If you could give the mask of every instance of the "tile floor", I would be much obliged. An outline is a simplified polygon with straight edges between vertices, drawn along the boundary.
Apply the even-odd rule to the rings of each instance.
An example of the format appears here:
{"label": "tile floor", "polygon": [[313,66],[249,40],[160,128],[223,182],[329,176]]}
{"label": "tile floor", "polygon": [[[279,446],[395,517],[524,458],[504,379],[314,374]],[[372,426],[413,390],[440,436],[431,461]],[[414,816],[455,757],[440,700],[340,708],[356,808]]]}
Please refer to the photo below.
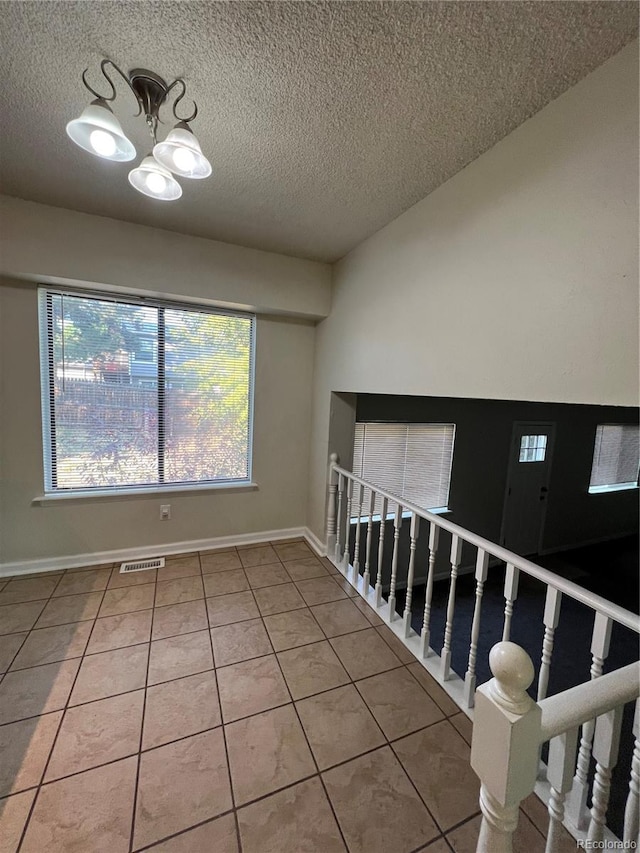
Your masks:
{"label": "tile floor", "polygon": [[[473,853],[478,831],[478,782],[468,763],[471,725],[466,717],[327,560],[318,559],[303,541],[171,556],[163,569],[123,575],[112,565],[0,581],[0,853],[122,853],[150,849],[159,853],[402,853],[426,849],[434,853]],[[544,825],[544,809],[534,800],[522,812],[515,852],[544,850],[543,838],[533,824]]]}

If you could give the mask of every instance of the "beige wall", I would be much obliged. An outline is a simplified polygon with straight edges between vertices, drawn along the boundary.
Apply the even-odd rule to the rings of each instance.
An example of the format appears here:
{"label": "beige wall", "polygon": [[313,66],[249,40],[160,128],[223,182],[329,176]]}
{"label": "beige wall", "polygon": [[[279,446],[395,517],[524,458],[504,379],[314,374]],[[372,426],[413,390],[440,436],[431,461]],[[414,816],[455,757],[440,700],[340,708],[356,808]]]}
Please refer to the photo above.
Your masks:
{"label": "beige wall", "polygon": [[[0,535],[0,563],[12,562],[211,538],[301,526],[305,525],[310,425],[310,393],[313,362],[314,328],[308,321],[260,316],[257,321],[253,477],[258,486],[256,491],[225,491],[186,495],[165,494],[161,497],[108,498],[103,500],[61,501],[43,506],[31,504],[43,491],[43,479],[36,286],[30,284],[0,279]],[[159,521],[159,503],[171,503],[172,519]]]}
{"label": "beige wall", "polygon": [[638,405],[638,46],[635,42],[575,86],[429,196],[347,255],[334,270],[332,313],[317,328],[309,514],[309,526],[318,535],[322,534],[331,391],[630,405]]}

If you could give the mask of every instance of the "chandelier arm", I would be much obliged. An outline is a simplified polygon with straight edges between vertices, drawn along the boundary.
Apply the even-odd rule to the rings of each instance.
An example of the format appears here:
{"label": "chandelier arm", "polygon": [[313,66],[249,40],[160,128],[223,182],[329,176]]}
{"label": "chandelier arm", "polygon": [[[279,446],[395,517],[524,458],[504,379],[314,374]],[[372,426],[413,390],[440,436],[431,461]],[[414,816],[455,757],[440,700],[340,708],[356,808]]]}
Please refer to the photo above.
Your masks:
{"label": "chandelier arm", "polygon": [[167,89],[166,95],[168,96],[169,92],[176,86],[179,84],[182,86],[182,91],[173,104],[173,114],[176,119],[180,122],[180,121],[188,123],[194,120],[198,113],[198,108],[196,102],[193,101],[194,108],[192,114],[187,117],[182,117],[178,115],[176,108],[178,104],[186,94],[186,84],[182,78],[177,78]]}

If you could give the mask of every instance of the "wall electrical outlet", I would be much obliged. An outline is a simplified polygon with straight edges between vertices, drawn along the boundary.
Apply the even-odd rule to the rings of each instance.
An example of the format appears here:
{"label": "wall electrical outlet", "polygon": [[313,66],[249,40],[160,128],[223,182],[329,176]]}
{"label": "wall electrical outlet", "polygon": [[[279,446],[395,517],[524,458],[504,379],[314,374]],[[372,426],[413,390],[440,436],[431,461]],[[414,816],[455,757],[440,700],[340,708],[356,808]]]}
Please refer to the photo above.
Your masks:
{"label": "wall electrical outlet", "polygon": [[171,517],[171,505],[160,505],[160,520],[169,520]]}

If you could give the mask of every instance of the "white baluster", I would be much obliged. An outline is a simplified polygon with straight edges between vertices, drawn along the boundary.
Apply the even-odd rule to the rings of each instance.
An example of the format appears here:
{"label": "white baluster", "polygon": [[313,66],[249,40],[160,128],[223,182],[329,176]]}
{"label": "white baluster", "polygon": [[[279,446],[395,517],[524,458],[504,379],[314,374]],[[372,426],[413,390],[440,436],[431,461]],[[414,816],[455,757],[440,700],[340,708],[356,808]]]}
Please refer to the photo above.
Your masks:
{"label": "white baluster", "polygon": [[636,703],[633,726],[634,742],[634,749],[632,757],[629,790],[624,816],[624,825],[623,840],[631,849],[631,842],[635,841],[637,846],[640,846],[640,757],[640,699]]}
{"label": "white baluster", "polygon": [[539,673],[537,696],[537,701],[540,701],[546,697],[549,677],[550,667],[554,643],[554,636],[559,620],[560,609],[562,596],[558,590],[550,586],[547,589],[543,621],[545,625],[542,650],[541,665]]}
{"label": "white baluster", "polygon": [[451,569],[450,584],[447,607],[446,622],[443,646],[441,657],[441,677],[444,682],[450,677],[451,651],[451,646],[455,601],[456,587],[459,567],[461,559],[463,541],[457,536],[452,534],[452,540],[450,556]]}
{"label": "white baluster", "polygon": [[519,582],[519,569],[512,564],[507,564],[506,569],[504,591],[505,604],[504,613],[503,641],[509,641],[510,637],[511,625],[514,608],[514,603],[517,598]]}
{"label": "white baluster", "polygon": [[474,704],[474,695],[476,687],[476,666],[477,650],[480,628],[481,608],[484,584],[487,578],[489,554],[478,548],[475,574],[476,582],[474,612],[471,633],[470,647],[467,670],[465,675],[464,692],[465,701],[470,709]]}
{"label": "white baluster", "polygon": [[546,844],[545,853],[556,853],[560,848],[560,840],[562,836],[566,794],[571,788],[576,756],[578,729],[575,728],[552,739],[549,745],[549,753],[547,765],[547,777],[551,787],[550,796],[548,804],[549,822]]}
{"label": "white baluster", "polygon": [[422,657],[425,658],[430,654],[430,623],[434,573],[439,540],[440,528],[431,521],[429,535],[429,554],[428,571],[425,592],[425,605],[423,615],[423,620],[420,639],[420,652]]}
{"label": "white baluster", "polygon": [[375,603],[376,607],[380,607],[382,602],[382,569],[384,553],[384,547],[386,524],[386,519],[388,507],[388,502],[387,498],[382,498],[381,509],[377,564],[376,571],[375,594]]}
{"label": "white baluster", "polygon": [[375,492],[370,489],[370,496],[368,512],[368,519],[366,535],[365,550],[365,568],[363,576],[363,592],[368,597],[370,588],[370,557],[373,526],[373,519],[375,503]]}
{"label": "white baluster", "polygon": [[408,639],[411,629],[411,609],[414,575],[415,555],[417,543],[417,538],[419,534],[419,518],[414,512],[411,517],[410,530],[410,549],[405,602],[405,607],[403,616],[404,622],[404,636]]}
{"label": "white baluster", "polygon": [[338,476],[338,498],[336,518],[336,532],[335,555],[336,564],[341,559],[342,555],[341,532],[343,509],[344,477],[341,473]]}
{"label": "white baluster", "polygon": [[344,551],[342,561],[342,567],[345,572],[348,572],[350,557],[349,553],[351,518],[353,491],[353,486],[354,484],[352,480],[348,480],[347,489],[347,502],[346,509],[345,532],[345,538]]}
{"label": "white baluster", "polygon": [[358,494],[357,515],[354,548],[353,575],[353,583],[357,582],[359,576],[360,560],[360,546],[361,524],[362,509],[364,497],[364,486],[361,484],[358,485]]}
{"label": "white baluster", "polygon": [[621,729],[623,706],[621,706],[599,717],[596,722],[593,744],[593,756],[596,762],[592,793],[591,819],[588,832],[588,840],[594,842],[601,842],[603,838],[603,831],[609,799],[612,771],[617,761]]}
{"label": "white baluster", "polygon": [[394,520],[394,537],[392,558],[390,586],[390,593],[388,598],[389,610],[389,622],[395,620],[397,616],[396,609],[396,594],[397,572],[400,533],[402,524],[402,506],[398,503],[396,509]]}
{"label": "white baluster", "polygon": [[334,468],[338,460],[337,454],[333,453],[330,456],[327,512],[326,517],[326,533],[327,553],[332,555],[335,551],[336,543],[336,502],[338,475]]}
{"label": "white baluster", "polygon": [[[589,791],[588,776],[595,722],[591,720],[582,726],[578,759],[572,789],[568,799],[567,810],[568,819],[578,829],[582,831],[586,830],[590,818],[586,806]],[[600,613],[596,613],[594,623],[591,646],[592,660],[590,671],[591,681],[601,676],[605,660],[609,652],[612,623],[610,619]]]}
{"label": "white baluster", "polygon": [[477,853],[511,853],[513,835],[517,827],[520,803],[534,788],[538,759],[538,746],[541,728],[541,710],[525,692],[534,679],[533,664],[525,651],[511,642],[502,642],[493,647],[489,657],[490,667],[494,677],[478,689],[472,740],[471,765],[481,781],[480,803],[482,820],[477,846]]}

